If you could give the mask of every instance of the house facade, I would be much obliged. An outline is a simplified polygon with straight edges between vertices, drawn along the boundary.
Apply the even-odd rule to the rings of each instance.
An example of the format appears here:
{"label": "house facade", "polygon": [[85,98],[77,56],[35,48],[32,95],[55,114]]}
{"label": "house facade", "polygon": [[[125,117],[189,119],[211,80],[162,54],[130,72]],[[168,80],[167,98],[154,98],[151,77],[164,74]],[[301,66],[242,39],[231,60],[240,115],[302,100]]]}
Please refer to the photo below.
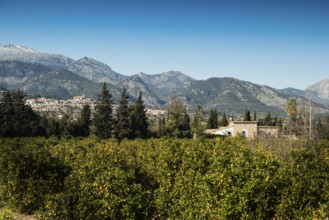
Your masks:
{"label": "house facade", "polygon": [[257,125],[257,121],[233,121],[235,122],[231,122],[229,126],[216,129],[208,129],[204,132],[207,134],[217,135],[222,136],[235,136],[239,134],[241,134],[245,137],[249,139],[253,139],[257,137],[262,137],[271,136],[278,137],[279,134],[278,127],[274,126],[259,126]]}
{"label": "house facade", "polygon": [[238,134],[242,134],[244,137],[253,139],[253,138],[257,137],[257,122],[255,121],[237,121],[233,122],[233,136],[235,136]]}

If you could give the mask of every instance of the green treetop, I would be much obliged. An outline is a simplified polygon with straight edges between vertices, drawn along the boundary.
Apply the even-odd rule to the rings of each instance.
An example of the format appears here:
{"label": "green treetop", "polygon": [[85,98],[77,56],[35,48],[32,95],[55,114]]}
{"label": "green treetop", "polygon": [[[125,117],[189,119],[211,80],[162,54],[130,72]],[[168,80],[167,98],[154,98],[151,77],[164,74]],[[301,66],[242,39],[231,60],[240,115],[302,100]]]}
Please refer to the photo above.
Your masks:
{"label": "green treetop", "polygon": [[91,105],[87,104],[85,105],[84,105],[82,110],[81,111],[79,121],[79,123],[81,127],[81,135],[84,136],[89,136],[90,132],[91,118],[91,111],[90,106]]}
{"label": "green treetop", "polygon": [[39,135],[40,129],[40,117],[32,109],[29,105],[26,105],[26,94],[20,90],[15,91],[6,91],[0,103],[0,136],[4,137],[27,136],[32,136]]}
{"label": "green treetop", "polygon": [[245,110],[244,121],[251,121],[251,117],[250,112],[249,110]]}
{"label": "green treetop", "polygon": [[203,133],[205,129],[205,126],[203,124],[204,118],[203,114],[203,110],[201,106],[199,105],[198,105],[196,110],[195,113],[192,124],[192,129],[193,133],[197,136],[202,136]]}
{"label": "green treetop", "polygon": [[211,109],[209,117],[207,123],[207,128],[210,129],[214,129],[218,128],[218,114],[216,108],[215,110]]}
{"label": "green treetop", "polygon": [[95,106],[95,111],[93,115],[93,123],[95,127],[95,135],[101,138],[110,138],[112,134],[114,120],[113,119],[113,103],[112,96],[107,88],[107,87],[106,83],[104,83],[100,94],[97,102]]}
{"label": "green treetop", "polygon": [[129,109],[128,105],[129,101],[129,96],[127,95],[126,88],[124,88],[121,95],[119,106],[117,110],[116,117],[116,122],[115,135],[117,139],[121,140],[128,137],[130,133],[129,115]]}
{"label": "green treetop", "polygon": [[178,96],[174,95],[171,99],[168,109],[168,117],[167,122],[165,126],[165,131],[168,136],[179,137],[189,137],[190,135],[190,128],[188,124],[189,124],[189,118],[186,111],[186,108],[181,101]]}
{"label": "green treetop", "polygon": [[142,100],[142,94],[140,91],[136,104],[132,107],[132,111],[130,117],[131,139],[132,138],[146,138],[148,134],[148,128],[149,124],[147,120],[146,111],[145,107]]}
{"label": "green treetop", "polygon": [[224,111],[220,124],[220,126],[224,127],[228,126],[229,123],[228,122],[226,115],[226,114]]}

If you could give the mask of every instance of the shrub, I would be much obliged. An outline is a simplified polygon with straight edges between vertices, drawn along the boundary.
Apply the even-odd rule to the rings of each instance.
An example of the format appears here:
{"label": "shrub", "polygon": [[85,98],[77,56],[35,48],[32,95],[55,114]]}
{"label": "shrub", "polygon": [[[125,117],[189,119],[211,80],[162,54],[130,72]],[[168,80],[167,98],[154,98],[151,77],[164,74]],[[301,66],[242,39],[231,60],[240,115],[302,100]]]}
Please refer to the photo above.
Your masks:
{"label": "shrub", "polygon": [[28,141],[33,139],[19,139],[18,142],[22,145],[13,143],[11,146],[9,141],[7,146],[2,146],[0,160],[0,174],[1,196],[7,205],[15,210],[29,214],[43,206],[45,194],[46,195],[59,192],[63,189],[64,178],[69,172],[69,168],[63,164],[63,162],[51,155],[47,146],[43,146],[44,141],[39,142],[35,139],[34,143],[29,143]]}

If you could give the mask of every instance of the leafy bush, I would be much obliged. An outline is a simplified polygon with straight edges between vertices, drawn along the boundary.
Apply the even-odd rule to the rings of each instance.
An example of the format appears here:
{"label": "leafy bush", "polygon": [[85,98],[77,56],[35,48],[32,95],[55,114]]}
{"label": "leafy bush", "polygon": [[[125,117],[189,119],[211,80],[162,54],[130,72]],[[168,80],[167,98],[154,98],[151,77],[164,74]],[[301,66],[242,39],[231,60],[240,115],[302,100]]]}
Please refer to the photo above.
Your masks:
{"label": "leafy bush", "polygon": [[54,138],[48,139],[31,138],[21,139],[2,139],[0,151],[0,197],[9,206],[24,212],[39,211],[41,219],[260,219],[329,218],[329,163],[328,156],[329,142],[325,141],[315,142],[275,140],[267,141],[258,140],[250,141],[240,137],[235,138],[195,140],[166,138],[142,140],[124,140],[119,143],[116,139],[103,140],[92,137],[85,138],[59,139]]}
{"label": "leafy bush", "polygon": [[12,215],[10,210],[6,209],[2,209],[1,211],[0,209],[0,220],[14,220],[13,216]]}
{"label": "leafy bush", "polygon": [[[51,155],[48,147],[43,145],[45,143],[43,139],[17,139],[19,138],[6,142],[7,146],[1,145],[0,170],[0,174],[1,196],[8,206],[23,213],[31,213],[43,206],[44,200],[44,196],[50,194],[60,192],[63,188],[64,177],[68,174],[69,170],[58,158],[55,158]],[[29,140],[34,140],[31,144]]]}

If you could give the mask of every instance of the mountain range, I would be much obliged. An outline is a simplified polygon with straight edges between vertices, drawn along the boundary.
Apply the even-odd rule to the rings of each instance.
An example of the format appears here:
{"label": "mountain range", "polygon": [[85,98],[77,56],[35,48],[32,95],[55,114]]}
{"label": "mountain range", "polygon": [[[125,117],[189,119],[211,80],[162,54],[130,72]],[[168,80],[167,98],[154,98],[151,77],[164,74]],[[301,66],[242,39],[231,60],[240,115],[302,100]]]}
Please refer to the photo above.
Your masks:
{"label": "mountain range", "polygon": [[277,89],[229,77],[219,78],[212,78],[205,80],[196,80],[178,71],[171,71],[149,75],[142,72],[131,76],[127,76],[116,72],[107,65],[94,59],[86,57],[76,61],[63,55],[44,53],[22,46],[7,44],[0,44],[0,88],[11,89],[21,89],[31,96],[37,95],[46,97],[67,98],[83,94],[87,97],[96,98],[101,88],[101,83],[106,82],[117,103],[124,86],[127,90],[131,102],[135,101],[141,91],[145,105],[154,108],[165,108],[173,94],[179,95],[181,99],[192,112],[199,104],[206,110],[213,109],[231,114],[242,114],[247,109],[255,111],[259,114],[265,114],[269,112],[273,115],[280,116],[284,115],[284,105],[288,98],[297,98],[305,101],[311,97],[313,102],[323,111],[329,111],[329,80],[324,80],[309,86],[305,91],[292,88]]}

